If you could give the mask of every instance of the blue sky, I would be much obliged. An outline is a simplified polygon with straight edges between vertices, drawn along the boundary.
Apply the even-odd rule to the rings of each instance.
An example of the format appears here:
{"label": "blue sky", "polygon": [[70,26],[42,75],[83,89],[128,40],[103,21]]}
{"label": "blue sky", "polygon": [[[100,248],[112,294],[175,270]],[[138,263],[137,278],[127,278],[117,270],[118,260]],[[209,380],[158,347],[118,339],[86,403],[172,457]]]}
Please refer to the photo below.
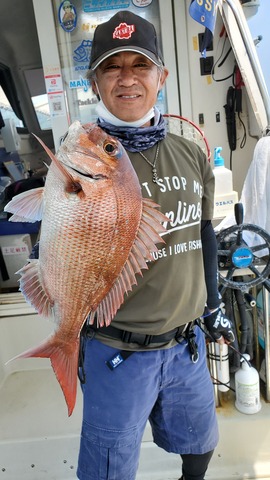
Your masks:
{"label": "blue sky", "polygon": [[270,20],[270,0],[260,0],[260,6],[256,15],[248,19],[248,24],[252,34],[252,37],[255,38],[260,34],[263,38],[257,47],[257,51],[260,61],[264,75],[266,84],[268,89],[268,93],[270,94],[270,30],[269,26]]}

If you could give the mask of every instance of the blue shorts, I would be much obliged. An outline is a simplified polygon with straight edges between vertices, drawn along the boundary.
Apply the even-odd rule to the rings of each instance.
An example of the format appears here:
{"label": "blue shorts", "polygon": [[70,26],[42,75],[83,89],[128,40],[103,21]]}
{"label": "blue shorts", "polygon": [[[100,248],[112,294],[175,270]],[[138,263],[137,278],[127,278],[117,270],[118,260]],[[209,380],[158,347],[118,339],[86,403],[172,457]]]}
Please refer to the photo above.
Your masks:
{"label": "blue shorts", "polygon": [[84,366],[86,377],[86,383],[82,385],[84,401],[82,430],[77,475],[80,480],[134,480],[137,472],[141,442],[146,423],[149,418],[152,429],[154,442],[167,451],[182,454],[201,454],[214,450],[218,441],[218,432],[213,387],[206,361],[204,334],[196,326],[196,339],[200,354],[198,363],[192,363],[188,346],[186,341],[169,349],[141,352],[135,352],[113,371],[109,369],[105,362],[114,356],[118,350],[107,346],[94,339],[85,339],[85,357]]}

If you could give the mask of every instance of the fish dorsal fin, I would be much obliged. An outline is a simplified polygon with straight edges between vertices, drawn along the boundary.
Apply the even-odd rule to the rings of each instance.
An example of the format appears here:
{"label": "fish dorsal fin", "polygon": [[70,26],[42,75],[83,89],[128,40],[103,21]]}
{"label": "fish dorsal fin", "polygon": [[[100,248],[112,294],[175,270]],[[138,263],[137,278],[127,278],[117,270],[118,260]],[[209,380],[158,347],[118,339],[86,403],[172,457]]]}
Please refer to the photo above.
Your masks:
{"label": "fish dorsal fin", "polygon": [[52,306],[53,306],[40,281],[39,268],[39,261],[30,259],[28,263],[17,272],[16,273],[21,275],[20,282],[20,290],[23,294],[28,302],[34,307],[39,314],[48,317],[52,315]]}
{"label": "fish dorsal fin", "polygon": [[160,235],[167,230],[160,223],[167,222],[168,218],[155,208],[160,206],[148,199],[143,199],[143,206],[141,219],[136,238],[132,247],[128,258],[124,265],[123,269],[110,290],[106,296],[98,306],[96,310],[91,312],[89,319],[90,323],[94,322],[95,316],[97,321],[97,326],[108,326],[123,302],[125,294],[132,290],[132,286],[137,284],[136,274],[142,275],[142,269],[148,269],[146,261],[154,260],[151,253],[157,251],[156,243],[165,243]]}
{"label": "fish dorsal fin", "polygon": [[8,220],[12,221],[31,222],[41,221],[43,215],[44,197],[44,187],[39,187],[21,193],[13,197],[11,201],[4,207],[4,211],[12,213],[14,215]]}
{"label": "fish dorsal fin", "polygon": [[33,134],[36,139],[37,139],[48,155],[52,161],[52,162],[56,168],[54,172],[65,183],[67,192],[76,192],[81,189],[81,185],[77,182],[58,158],[53,153],[39,137],[34,134]]}

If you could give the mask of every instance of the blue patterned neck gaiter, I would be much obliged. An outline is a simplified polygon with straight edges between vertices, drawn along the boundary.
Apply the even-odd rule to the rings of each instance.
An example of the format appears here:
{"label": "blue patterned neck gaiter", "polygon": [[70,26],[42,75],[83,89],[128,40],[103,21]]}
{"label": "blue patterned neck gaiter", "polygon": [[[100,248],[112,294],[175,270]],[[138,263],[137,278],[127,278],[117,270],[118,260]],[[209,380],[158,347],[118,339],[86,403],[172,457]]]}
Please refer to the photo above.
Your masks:
{"label": "blue patterned neck gaiter", "polygon": [[97,122],[98,126],[102,128],[105,132],[112,136],[116,137],[121,143],[125,149],[131,152],[139,152],[150,148],[156,144],[156,143],[165,138],[166,134],[166,125],[164,119],[161,114],[159,120],[157,124],[149,127],[123,127],[115,126],[107,122],[102,119],[98,119]]}

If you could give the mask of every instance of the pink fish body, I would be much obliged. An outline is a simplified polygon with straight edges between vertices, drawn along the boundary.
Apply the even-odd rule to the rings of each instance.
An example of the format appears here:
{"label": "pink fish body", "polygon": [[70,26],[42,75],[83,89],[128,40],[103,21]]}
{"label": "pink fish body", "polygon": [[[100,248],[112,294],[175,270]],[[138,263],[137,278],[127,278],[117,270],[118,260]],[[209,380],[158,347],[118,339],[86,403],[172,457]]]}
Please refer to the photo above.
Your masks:
{"label": "pink fish body", "polygon": [[151,252],[157,250],[156,244],[163,241],[160,235],[164,230],[161,224],[167,218],[157,210],[158,205],[149,200],[143,199],[138,179],[126,152],[118,141],[93,124],[82,125],[77,121],[70,126],[68,134],[56,156],[40,141],[52,160],[47,176],[44,189],[35,189],[15,196],[4,209],[14,214],[12,220],[36,221],[42,219],[39,253],[39,260],[32,260],[20,270],[20,288],[26,299],[34,306],[38,313],[52,318],[56,325],[55,332],[40,345],[21,354],[20,357],[48,357],[63,391],[70,416],[76,401],[79,337],[83,325],[88,315],[92,324],[96,316],[98,326],[109,325],[124,299],[124,295],[136,284],[136,273],[142,274],[141,270],[148,267],[146,262],[152,260]]}

